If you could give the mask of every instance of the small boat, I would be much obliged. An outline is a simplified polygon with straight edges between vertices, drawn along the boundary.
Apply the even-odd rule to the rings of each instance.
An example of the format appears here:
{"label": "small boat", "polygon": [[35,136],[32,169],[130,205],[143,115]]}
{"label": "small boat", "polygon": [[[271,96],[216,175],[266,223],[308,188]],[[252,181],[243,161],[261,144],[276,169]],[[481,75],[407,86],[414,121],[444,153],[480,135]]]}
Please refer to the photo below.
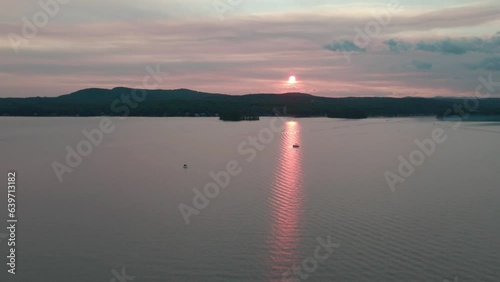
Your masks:
{"label": "small boat", "polygon": [[294,148],[298,148],[301,147],[297,144],[294,144],[293,147]]}
{"label": "small boat", "polygon": [[188,167],[187,164],[184,164],[183,167],[185,169],[189,168]]}

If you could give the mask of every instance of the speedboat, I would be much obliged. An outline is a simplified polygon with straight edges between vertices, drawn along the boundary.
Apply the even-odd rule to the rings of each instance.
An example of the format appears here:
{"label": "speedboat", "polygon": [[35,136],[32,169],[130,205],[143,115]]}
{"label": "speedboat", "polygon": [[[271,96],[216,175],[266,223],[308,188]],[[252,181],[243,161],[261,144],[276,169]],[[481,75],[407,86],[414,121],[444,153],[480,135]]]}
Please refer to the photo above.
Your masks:
{"label": "speedboat", "polygon": [[294,144],[293,147],[294,148],[298,148],[301,147],[297,144]]}

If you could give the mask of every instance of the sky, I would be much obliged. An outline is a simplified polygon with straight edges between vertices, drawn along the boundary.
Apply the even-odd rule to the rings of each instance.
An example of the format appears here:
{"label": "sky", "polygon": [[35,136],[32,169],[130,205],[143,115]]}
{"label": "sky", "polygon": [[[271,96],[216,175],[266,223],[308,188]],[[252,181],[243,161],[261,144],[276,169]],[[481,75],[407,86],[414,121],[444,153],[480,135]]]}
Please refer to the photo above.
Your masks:
{"label": "sky", "polygon": [[[232,94],[301,92],[330,97],[357,97],[372,96],[397,97],[474,96],[479,76],[492,74],[494,81],[500,81],[500,1],[432,0],[347,1],[333,0],[68,0],[33,0],[13,1],[1,0],[0,16],[0,97],[58,96],[86,88],[112,88],[120,86],[144,88],[142,81],[147,72],[145,68],[160,69],[164,77],[156,88],[165,89],[187,88],[206,92]],[[296,83],[287,82],[292,75],[296,77]]]}

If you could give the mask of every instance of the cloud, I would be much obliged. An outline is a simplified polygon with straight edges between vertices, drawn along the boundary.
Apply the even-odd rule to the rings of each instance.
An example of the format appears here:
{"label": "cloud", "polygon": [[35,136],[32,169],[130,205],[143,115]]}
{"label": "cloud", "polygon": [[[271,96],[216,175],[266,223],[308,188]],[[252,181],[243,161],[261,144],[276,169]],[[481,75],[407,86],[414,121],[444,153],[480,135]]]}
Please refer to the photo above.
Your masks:
{"label": "cloud", "polygon": [[446,38],[430,40],[421,40],[412,45],[412,43],[395,39],[390,39],[384,42],[388,47],[390,51],[397,53],[407,51],[415,50],[443,54],[462,55],[470,52],[485,53],[495,53],[500,52],[500,36],[497,34],[490,38],[485,39],[477,37],[463,38],[454,39],[450,38]]}
{"label": "cloud", "polygon": [[408,51],[412,48],[412,44],[407,42],[395,40],[396,39],[390,39],[384,42],[384,44],[386,44],[392,52],[398,53],[404,51]]}
{"label": "cloud", "polygon": [[490,57],[492,58],[487,58],[483,60],[477,64],[472,65],[468,65],[466,66],[470,69],[476,70],[474,69],[482,69],[490,71],[500,71],[500,57]]}
{"label": "cloud", "polygon": [[325,49],[333,51],[350,52],[348,51],[361,52],[365,52],[366,50],[365,48],[361,48],[357,46],[354,42],[345,40],[347,41],[332,42],[324,46]]}
{"label": "cloud", "polygon": [[490,53],[500,52],[500,37],[494,36],[489,39],[484,39],[475,37],[471,38],[451,39],[445,39],[437,41],[429,42],[419,42],[417,45],[417,49],[420,50],[432,52],[437,52],[445,54],[455,54],[459,55],[464,54],[469,52]]}
{"label": "cloud", "polygon": [[421,70],[428,70],[432,69],[433,64],[431,63],[426,62],[418,60],[417,61],[416,59],[412,61],[412,65],[418,69]]}
{"label": "cloud", "polygon": [[416,48],[418,50],[430,52],[437,52],[445,54],[452,54],[459,55],[464,54],[472,50],[464,45],[466,44],[459,44],[455,41],[450,39],[446,39],[444,40],[427,42],[421,41],[417,43]]}

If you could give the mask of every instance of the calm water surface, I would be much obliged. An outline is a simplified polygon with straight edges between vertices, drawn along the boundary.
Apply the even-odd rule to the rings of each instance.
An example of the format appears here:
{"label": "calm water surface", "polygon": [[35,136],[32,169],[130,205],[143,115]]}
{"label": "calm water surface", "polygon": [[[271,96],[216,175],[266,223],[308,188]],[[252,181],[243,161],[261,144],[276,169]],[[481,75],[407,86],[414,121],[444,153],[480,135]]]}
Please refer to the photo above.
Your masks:
{"label": "calm water surface", "polygon": [[[211,118],[142,118],[112,119],[116,128],[70,173],[64,174],[63,183],[59,182],[51,166],[54,161],[65,163],[66,145],[74,148],[84,137],[80,131],[97,128],[101,118],[20,118],[2,117],[0,121],[1,172],[5,183],[7,170],[17,170],[18,186],[17,275],[6,275],[6,268],[0,272],[0,281],[36,281],[107,282],[114,278],[112,270],[122,271],[122,267],[137,281],[282,281],[283,273],[313,257],[320,237],[341,245],[324,261],[320,262],[311,273],[301,270],[309,281],[454,281],[500,281],[500,123],[465,123],[459,130],[452,130],[452,123],[437,122],[433,119],[374,119],[351,121],[319,118],[294,120],[286,123],[279,132],[271,136],[268,144],[260,145],[255,158],[250,160],[249,143],[237,150],[240,144],[269,126],[271,117],[254,122],[225,123]],[[442,128],[448,137],[404,183],[398,183],[392,193],[383,175],[387,171],[397,172],[400,154],[406,159],[417,147],[413,141],[431,138],[434,128]],[[201,189],[212,180],[209,173],[223,171],[231,160],[238,162],[241,173],[231,177],[228,185],[186,224],[179,210],[179,203],[193,206],[194,188]],[[1,227],[7,222],[5,195],[0,197]],[[6,263],[7,245],[1,241],[1,262]],[[299,149],[292,148],[292,144],[301,144]]]}

